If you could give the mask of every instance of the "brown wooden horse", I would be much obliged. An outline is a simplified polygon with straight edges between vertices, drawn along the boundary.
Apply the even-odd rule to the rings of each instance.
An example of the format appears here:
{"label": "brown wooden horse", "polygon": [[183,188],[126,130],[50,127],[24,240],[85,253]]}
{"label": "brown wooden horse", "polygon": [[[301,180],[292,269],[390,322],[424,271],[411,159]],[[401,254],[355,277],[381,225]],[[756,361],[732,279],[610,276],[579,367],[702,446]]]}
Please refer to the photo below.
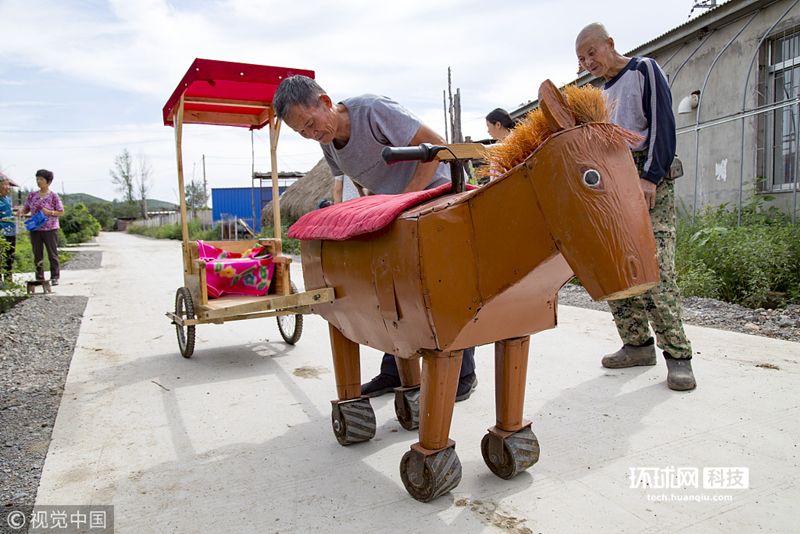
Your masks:
{"label": "brown wooden horse", "polygon": [[520,165],[481,189],[439,197],[405,211],[385,228],[343,241],[305,241],[302,245],[302,262],[306,290],[334,287],[335,301],[311,307],[329,323],[338,400],[332,401],[334,434],[343,445],[370,439],[375,433],[375,417],[368,399],[360,396],[359,344],[397,355],[403,388],[396,390],[396,412],[405,429],[419,428],[419,440],[401,460],[401,476],[411,496],[425,502],[451,490],[460,482],[461,466],[449,435],[463,348],[495,343],[496,423],[480,444],[487,466],[500,477],[509,478],[537,462],[539,451],[537,440],[522,415],[530,334],[556,326],[557,291],[576,274],[595,300],[607,300],[642,293],[659,281],[653,232],[630,150],[611,124],[578,124],[560,92],[548,80],[540,90],[540,105],[553,134]]}

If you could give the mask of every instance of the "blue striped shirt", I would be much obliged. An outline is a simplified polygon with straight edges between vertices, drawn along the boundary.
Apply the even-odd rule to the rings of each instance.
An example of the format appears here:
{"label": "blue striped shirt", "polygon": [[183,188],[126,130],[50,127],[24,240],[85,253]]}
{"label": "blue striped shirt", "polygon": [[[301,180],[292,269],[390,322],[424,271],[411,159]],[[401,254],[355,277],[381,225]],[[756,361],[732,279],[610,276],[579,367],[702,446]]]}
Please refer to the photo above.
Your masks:
{"label": "blue striped shirt", "polygon": [[631,148],[635,151],[645,151],[647,156],[641,177],[657,184],[668,172],[676,152],[676,130],[670,89],[665,75],[654,59],[634,56],[619,73],[604,85],[603,92],[607,96],[612,121],[644,138],[640,144]]}

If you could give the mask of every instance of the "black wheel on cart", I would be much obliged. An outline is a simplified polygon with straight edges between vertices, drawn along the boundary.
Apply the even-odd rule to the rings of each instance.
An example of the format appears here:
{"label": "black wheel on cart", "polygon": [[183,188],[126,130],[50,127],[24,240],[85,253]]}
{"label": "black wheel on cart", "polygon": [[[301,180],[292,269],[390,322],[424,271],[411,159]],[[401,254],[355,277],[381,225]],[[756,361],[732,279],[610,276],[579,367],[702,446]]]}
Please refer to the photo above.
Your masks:
{"label": "black wheel on cart", "polygon": [[[175,305],[175,315],[183,319],[194,319],[195,317],[191,293],[187,287],[182,287],[177,290]],[[180,351],[183,357],[190,358],[194,351],[195,339],[195,325],[184,326],[176,324],[177,337]]]}
{"label": "black wheel on cart", "polygon": [[[302,334],[303,326],[303,314],[293,314],[291,315],[283,315],[277,316],[277,320],[280,333],[285,342],[291,345],[297,344]],[[291,293],[294,294],[299,293],[296,286],[292,281],[291,286]]]}

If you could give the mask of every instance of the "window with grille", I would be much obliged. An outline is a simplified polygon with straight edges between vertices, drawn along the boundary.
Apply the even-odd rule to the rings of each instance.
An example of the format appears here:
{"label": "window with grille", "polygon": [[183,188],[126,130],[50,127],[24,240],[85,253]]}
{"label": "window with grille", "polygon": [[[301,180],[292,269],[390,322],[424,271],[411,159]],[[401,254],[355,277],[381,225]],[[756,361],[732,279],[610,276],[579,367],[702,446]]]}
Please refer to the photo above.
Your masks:
{"label": "window with grille", "polygon": [[800,29],[783,33],[769,41],[765,56],[768,62],[763,95],[767,104],[775,107],[766,114],[765,142],[764,155],[766,156],[763,189],[772,191],[791,190],[797,179],[797,170],[800,163],[798,149],[798,130],[800,126],[800,117],[798,113],[800,101]]}

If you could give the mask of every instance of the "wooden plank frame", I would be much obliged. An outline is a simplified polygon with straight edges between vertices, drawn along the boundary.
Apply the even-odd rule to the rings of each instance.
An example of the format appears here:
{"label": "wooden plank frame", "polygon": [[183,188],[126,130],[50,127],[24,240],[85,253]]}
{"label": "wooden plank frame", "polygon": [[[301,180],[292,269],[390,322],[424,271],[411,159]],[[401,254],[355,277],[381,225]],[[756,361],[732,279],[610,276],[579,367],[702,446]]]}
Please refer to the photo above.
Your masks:
{"label": "wooden plank frame", "polygon": [[[459,144],[450,144],[446,145],[458,159],[481,159],[486,158],[488,152],[487,147],[479,143],[461,143]],[[434,159],[442,161],[450,161],[455,159],[451,153],[445,150],[441,150]]]}
{"label": "wooden plank frame", "polygon": [[[192,295],[198,318],[181,324],[200,324],[204,322],[218,322],[291,313],[277,310],[290,306],[297,313],[310,313],[309,305],[333,300],[333,289],[322,297],[317,293],[312,297],[300,297],[292,295],[290,273],[291,257],[282,254],[279,191],[277,161],[277,147],[281,124],[270,103],[257,101],[182,96],[173,112],[178,175],[184,272],[184,284]],[[272,255],[276,268],[269,294],[254,301],[250,298],[238,296],[227,300],[219,299],[209,302],[205,274],[205,263],[199,260],[197,244],[189,241],[185,183],[182,156],[183,123],[236,124],[257,128],[265,125],[269,125],[273,208],[274,239],[258,240],[258,244],[266,246]],[[225,241],[209,242],[213,246],[232,252],[243,252],[256,244],[256,240],[229,242]],[[219,111],[186,110],[186,104],[232,107],[231,113]],[[262,110],[256,115],[238,112],[243,108]]]}

